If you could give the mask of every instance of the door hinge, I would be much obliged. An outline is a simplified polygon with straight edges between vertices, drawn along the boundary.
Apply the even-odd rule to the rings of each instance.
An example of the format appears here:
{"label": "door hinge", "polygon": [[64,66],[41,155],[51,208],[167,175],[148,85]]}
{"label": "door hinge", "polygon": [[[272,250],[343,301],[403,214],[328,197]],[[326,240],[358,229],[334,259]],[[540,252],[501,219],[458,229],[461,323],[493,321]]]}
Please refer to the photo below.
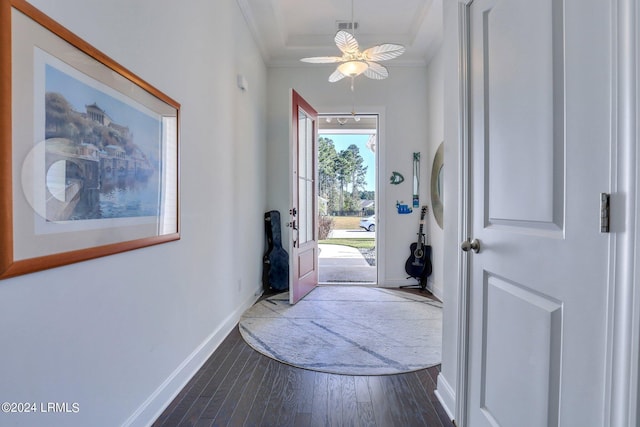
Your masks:
{"label": "door hinge", "polygon": [[610,193],[600,193],[600,233],[609,233],[610,229]]}

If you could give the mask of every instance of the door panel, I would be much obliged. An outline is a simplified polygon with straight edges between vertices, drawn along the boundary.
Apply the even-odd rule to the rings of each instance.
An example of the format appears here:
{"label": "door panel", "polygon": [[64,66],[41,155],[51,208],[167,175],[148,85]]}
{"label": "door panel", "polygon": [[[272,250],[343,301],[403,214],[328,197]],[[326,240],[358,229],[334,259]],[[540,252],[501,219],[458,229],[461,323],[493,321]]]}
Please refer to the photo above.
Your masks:
{"label": "door panel", "polygon": [[[533,229],[562,227],[564,181],[563,183],[564,122],[562,41],[563,35],[562,21],[552,17],[562,14],[562,2],[544,0],[535,2],[505,1],[485,6],[480,31],[485,42],[482,47],[484,88],[486,99],[484,119],[488,154],[488,219],[490,224],[516,226]],[[514,98],[513,94],[524,94]],[[521,12],[526,5],[526,13]],[[504,162],[505,157],[512,161]]]}
{"label": "door panel", "polygon": [[292,90],[292,116],[291,149],[293,155],[292,168],[292,208],[290,212],[291,216],[292,233],[290,303],[294,304],[312,290],[318,283],[318,271],[317,262],[318,256],[317,227],[317,167],[316,152],[317,130],[317,112],[296,92]]}
{"label": "door panel", "polygon": [[469,133],[470,177],[470,236],[481,241],[479,253],[468,252],[470,273],[469,294],[469,340],[467,418],[469,426],[507,426],[600,425],[604,415],[606,325],[607,321],[608,237],[599,233],[599,193],[609,189],[609,105],[609,3],[596,0],[508,0],[474,0],[469,7],[470,128]]}
{"label": "door panel", "polygon": [[306,251],[298,256],[298,277],[304,277],[313,272],[316,264],[315,259],[316,254],[315,251]]}
{"label": "door panel", "polygon": [[[562,304],[552,298],[540,295],[534,290],[496,276],[486,275],[483,292],[487,296],[484,305],[482,356],[482,395],[480,404],[488,418],[498,425],[512,426],[521,425],[525,418],[530,425],[549,426],[558,425],[558,401],[562,327]],[[505,396],[517,396],[517,399],[505,399]]]}

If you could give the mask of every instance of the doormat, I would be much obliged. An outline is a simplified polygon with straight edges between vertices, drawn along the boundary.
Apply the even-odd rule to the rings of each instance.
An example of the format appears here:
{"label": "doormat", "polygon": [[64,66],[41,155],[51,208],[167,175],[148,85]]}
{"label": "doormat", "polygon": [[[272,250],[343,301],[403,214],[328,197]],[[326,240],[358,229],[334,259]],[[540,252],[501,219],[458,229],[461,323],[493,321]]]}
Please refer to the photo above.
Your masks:
{"label": "doormat", "polygon": [[442,319],[442,304],[425,297],[393,289],[356,286],[319,286],[295,305],[289,305],[287,292],[261,300],[244,313],[239,324],[241,335],[250,346],[262,354],[289,365],[322,372],[351,375],[374,375],[397,374],[426,368],[441,363]]}

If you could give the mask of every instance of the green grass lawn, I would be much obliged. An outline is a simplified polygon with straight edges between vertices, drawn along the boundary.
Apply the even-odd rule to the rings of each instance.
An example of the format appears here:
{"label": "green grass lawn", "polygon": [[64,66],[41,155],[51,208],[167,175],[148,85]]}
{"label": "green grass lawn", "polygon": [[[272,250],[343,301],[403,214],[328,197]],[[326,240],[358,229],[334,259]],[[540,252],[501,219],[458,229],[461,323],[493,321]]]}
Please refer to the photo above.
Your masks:
{"label": "green grass lawn", "polygon": [[[373,249],[375,246],[375,238],[332,238],[324,240],[320,240],[319,243],[328,244],[333,244],[353,247],[357,249]],[[357,216],[335,216],[332,217],[334,230],[357,230],[361,227],[359,225],[361,217]]]}
{"label": "green grass lawn", "polygon": [[350,238],[346,239],[338,238],[330,238],[332,239],[320,240],[319,243],[326,244],[333,244],[353,247],[357,249],[373,249],[375,246],[375,238]]}
{"label": "green grass lawn", "polygon": [[350,230],[357,229],[361,228],[359,224],[362,217],[356,216],[334,216],[330,218],[332,218],[333,222],[333,230]]}

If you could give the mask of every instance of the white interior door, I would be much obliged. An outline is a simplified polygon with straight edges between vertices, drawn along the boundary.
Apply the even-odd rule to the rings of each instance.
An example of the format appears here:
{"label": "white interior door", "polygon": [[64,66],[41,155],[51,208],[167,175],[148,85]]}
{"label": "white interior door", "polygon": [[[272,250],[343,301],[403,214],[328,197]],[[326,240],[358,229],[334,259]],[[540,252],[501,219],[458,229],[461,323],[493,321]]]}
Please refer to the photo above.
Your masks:
{"label": "white interior door", "polygon": [[292,90],[292,111],[291,133],[292,171],[291,175],[292,185],[292,207],[290,211],[290,223],[292,240],[291,245],[290,280],[290,303],[294,304],[316,287],[318,283],[318,229],[317,220],[318,216],[317,197],[317,115],[317,111],[296,92]]}
{"label": "white interior door", "polygon": [[470,183],[469,240],[465,243],[470,271],[469,294],[467,424],[471,426],[594,426],[603,424],[604,406],[608,279],[608,235],[600,233],[600,192],[609,192],[610,166],[610,2],[595,0],[475,0],[469,4],[469,128]]}

